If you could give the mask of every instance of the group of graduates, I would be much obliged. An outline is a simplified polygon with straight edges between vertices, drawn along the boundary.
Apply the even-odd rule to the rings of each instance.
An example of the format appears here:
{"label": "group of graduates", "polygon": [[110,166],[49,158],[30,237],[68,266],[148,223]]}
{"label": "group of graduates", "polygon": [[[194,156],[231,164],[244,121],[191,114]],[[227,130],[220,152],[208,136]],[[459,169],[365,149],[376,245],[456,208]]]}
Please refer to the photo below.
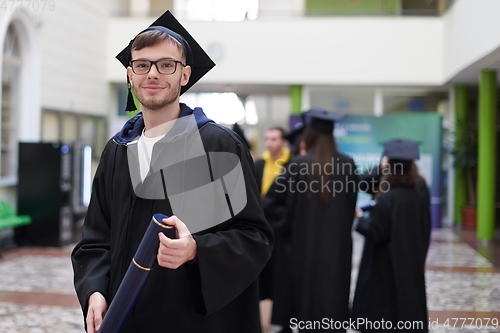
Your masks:
{"label": "group of graduates", "polygon": [[[271,322],[274,328],[281,327],[281,332],[291,332],[295,328],[309,332],[337,331],[345,332],[347,328],[365,332],[403,331],[414,332],[428,332],[425,286],[425,261],[430,241],[430,195],[425,181],[419,174],[414,161],[419,158],[418,142],[399,139],[385,142],[383,156],[380,165],[359,175],[353,160],[338,151],[333,133],[334,123],[343,116],[326,110],[313,109],[304,113],[303,124],[286,137],[280,128],[272,128],[266,132],[266,151],[261,159],[255,161],[256,178],[261,192],[265,215],[274,232],[274,246],[271,258],[259,277],[260,299],[272,299]],[[353,300],[350,305],[350,292],[352,261],[352,234],[353,228],[366,237]],[[373,185],[368,191],[376,203],[368,214],[356,206],[359,181],[365,181]],[[285,138],[295,146],[294,157],[285,145]],[[280,144],[276,145],[276,136],[280,139]]]}

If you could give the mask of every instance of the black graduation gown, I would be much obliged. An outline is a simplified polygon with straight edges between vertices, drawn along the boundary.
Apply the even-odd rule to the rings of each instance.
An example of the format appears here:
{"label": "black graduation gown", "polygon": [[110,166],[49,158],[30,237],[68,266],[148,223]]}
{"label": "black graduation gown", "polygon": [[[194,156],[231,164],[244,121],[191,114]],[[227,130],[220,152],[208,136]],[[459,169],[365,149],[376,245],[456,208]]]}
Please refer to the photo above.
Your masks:
{"label": "black graduation gown", "polygon": [[[259,300],[272,299],[272,291],[274,263],[274,256],[272,253],[271,257],[264,268],[259,275],[258,279],[259,287]],[[262,185],[262,180],[265,163],[265,159],[258,159],[254,161],[255,176],[257,183],[259,193],[261,193]],[[276,246],[279,241],[275,236],[274,242],[273,253],[276,249]]]}
{"label": "black graduation gown", "polygon": [[[304,190],[309,181],[307,168],[311,160],[309,155],[295,157],[289,164],[284,174],[277,178],[264,200],[264,209],[267,217],[276,234],[284,243],[283,252],[276,259],[277,269],[280,273],[279,284],[275,284],[272,323],[289,327],[291,317],[301,321],[321,321],[325,318],[328,320],[349,321],[349,299],[352,245],[351,231],[356,203],[358,180],[354,163],[349,157],[339,154],[334,165],[334,175],[325,178],[328,182],[329,199],[327,203],[320,200],[319,193],[312,193]],[[312,191],[318,191],[320,187],[312,187]],[[335,184],[338,193],[334,193],[333,184]],[[316,330],[307,330],[308,333]]]}
{"label": "black graduation gown", "polygon": [[[392,325],[395,329],[398,321],[422,321],[421,329],[403,330],[407,332],[427,332],[428,319],[425,288],[425,262],[430,240],[430,216],[428,202],[422,192],[424,188],[416,189],[404,186],[393,186],[388,192],[381,195],[369,218],[360,218],[357,230],[366,237],[354,298],[352,312],[352,319],[356,321],[365,319],[374,322],[383,320],[392,321]],[[368,326],[358,328],[363,332],[382,332],[390,330],[372,329]]]}
{"label": "black graduation gown", "polygon": [[263,159],[258,159],[254,161],[255,176],[255,180],[256,179],[259,192],[260,194],[262,187],[262,181],[265,164],[265,160]]}
{"label": "black graduation gown", "polygon": [[[228,221],[193,235],[197,243],[197,257],[193,263],[187,263],[176,269],[169,269],[157,266],[153,269],[126,325],[124,333],[148,332],[203,333],[211,332],[250,333],[260,332],[257,277],[271,254],[272,232],[264,217],[253,171],[253,162],[248,150],[232,131],[209,121],[200,109],[191,110],[181,103],[181,116],[191,114],[195,115],[202,141],[206,152],[230,152],[239,156],[245,181],[247,203],[244,209]],[[75,288],[86,317],[88,296],[95,291],[101,292],[110,304],[154,213],[173,214],[168,200],[147,200],[136,196],[132,188],[125,143],[142,131],[143,125],[141,114],[126,124],[120,135],[109,141],[103,153],[94,179],[91,201],[83,228],[83,238],[73,250],[72,259],[75,276]]]}
{"label": "black graduation gown", "polygon": [[[281,284],[287,277],[283,275],[276,263],[277,258],[281,256],[281,252],[287,252],[288,242],[282,241],[279,234],[274,234],[274,244],[272,254],[269,260],[259,276],[259,297],[261,300],[268,299],[274,299],[273,294],[276,288],[275,285]],[[261,192],[262,181],[265,164],[265,159],[257,159],[254,163],[257,184],[258,186],[259,192]],[[283,165],[284,169],[289,161],[288,161]]]}

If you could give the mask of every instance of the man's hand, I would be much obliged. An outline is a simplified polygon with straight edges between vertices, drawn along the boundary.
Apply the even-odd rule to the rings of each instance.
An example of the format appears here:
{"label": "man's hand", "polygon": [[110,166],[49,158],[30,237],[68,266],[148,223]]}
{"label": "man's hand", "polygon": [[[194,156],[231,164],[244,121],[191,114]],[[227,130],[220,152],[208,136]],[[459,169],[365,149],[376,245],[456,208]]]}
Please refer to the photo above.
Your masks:
{"label": "man's hand", "polygon": [[171,216],[170,218],[162,220],[164,223],[175,226],[177,230],[177,235],[178,239],[170,239],[160,232],[159,235],[160,244],[157,257],[159,265],[166,268],[176,269],[186,262],[192,260],[196,257],[197,249],[197,245],[195,240],[185,224],[175,216]]}
{"label": "man's hand", "polygon": [[86,319],[87,329],[87,333],[94,333],[98,332],[102,322],[103,318],[107,311],[108,305],[103,295],[98,292],[93,292],[89,298],[89,303],[87,315]]}

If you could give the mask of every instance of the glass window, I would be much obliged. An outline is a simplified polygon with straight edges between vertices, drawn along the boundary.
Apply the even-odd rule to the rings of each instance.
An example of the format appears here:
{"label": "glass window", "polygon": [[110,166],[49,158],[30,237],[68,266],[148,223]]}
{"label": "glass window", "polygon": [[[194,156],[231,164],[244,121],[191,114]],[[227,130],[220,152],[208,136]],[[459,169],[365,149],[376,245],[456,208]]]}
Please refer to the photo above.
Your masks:
{"label": "glass window", "polygon": [[204,0],[186,0],[182,1],[174,1],[174,9],[176,17],[180,20],[200,20],[239,21],[249,19],[256,19],[258,8],[258,0],[241,0],[237,1],[231,0],[214,0],[210,1]]}
{"label": "glass window", "polygon": [[60,141],[69,143],[76,142],[84,146],[89,145],[92,149],[92,158],[98,160],[103,150],[108,139],[106,130],[107,123],[105,117],[95,116],[91,116],[75,113],[50,110],[43,110],[42,117],[42,141],[47,142],[51,142]]}
{"label": "glass window", "polygon": [[150,15],[156,17],[160,16],[162,14],[167,10],[171,10],[172,12],[173,6],[173,0],[150,0]]}
{"label": "glass window", "polygon": [[388,15],[390,16],[399,14],[400,4],[400,0],[383,0],[359,1],[337,0],[306,0],[306,16],[361,16]]}
{"label": "glass window", "polygon": [[42,116],[42,141],[47,142],[58,141],[60,137],[59,131],[60,127],[60,122],[58,113],[46,111],[44,109]]}
{"label": "glass window", "polygon": [[448,91],[431,91],[424,89],[384,89],[384,114],[407,112],[436,112],[440,111],[443,102],[448,100]]}
{"label": "glass window", "polygon": [[61,139],[66,142],[73,141],[77,140],[78,136],[78,115],[74,114],[67,113],[62,116],[62,134]]}
{"label": "glass window", "polygon": [[374,111],[374,89],[350,88],[351,89],[343,88],[326,88],[310,87],[310,106],[332,111],[349,114],[369,115],[373,115]]}
{"label": "glass window", "polygon": [[128,91],[127,84],[123,83],[125,84],[118,84],[116,85],[117,93],[117,105],[118,109],[117,110],[117,114],[120,116],[128,116],[128,112],[126,111],[125,111],[128,93]]}

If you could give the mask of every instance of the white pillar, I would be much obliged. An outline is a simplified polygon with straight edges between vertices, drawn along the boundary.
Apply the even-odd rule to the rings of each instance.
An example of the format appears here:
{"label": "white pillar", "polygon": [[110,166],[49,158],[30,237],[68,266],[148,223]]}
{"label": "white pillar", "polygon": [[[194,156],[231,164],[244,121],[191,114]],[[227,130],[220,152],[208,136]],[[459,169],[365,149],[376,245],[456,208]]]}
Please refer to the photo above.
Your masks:
{"label": "white pillar", "polygon": [[302,88],[302,112],[309,110],[311,107],[311,99],[310,95],[311,95],[310,89],[308,86],[304,85]]}

